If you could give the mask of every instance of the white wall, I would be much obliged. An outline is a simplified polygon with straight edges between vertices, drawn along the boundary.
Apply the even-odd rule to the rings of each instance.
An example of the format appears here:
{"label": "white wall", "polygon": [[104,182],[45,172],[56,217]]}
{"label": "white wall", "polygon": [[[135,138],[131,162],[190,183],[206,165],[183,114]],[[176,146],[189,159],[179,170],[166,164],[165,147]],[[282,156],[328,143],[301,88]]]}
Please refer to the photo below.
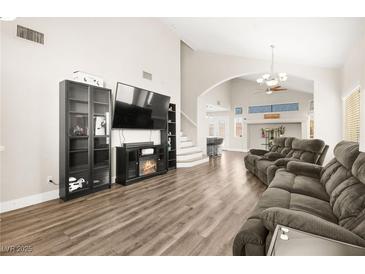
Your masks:
{"label": "white wall", "polygon": [[[15,22],[3,22],[1,35],[2,41],[2,68],[1,137],[6,149],[3,155],[1,182],[1,202],[36,194],[56,190],[57,186],[47,183],[47,176],[51,174],[58,183],[59,106],[59,82],[71,77],[73,71],[80,70],[103,77],[107,87],[115,91],[116,82],[119,81],[172,96],[172,102],[177,104],[178,114],[180,109],[180,39],[158,20],[150,18],[19,18]],[[16,28],[17,24],[45,33],[45,44],[41,45],[16,37]],[[149,131],[125,131],[126,141],[130,142],[149,141]],[[143,69],[153,74],[153,80],[149,81],[142,78]],[[113,132],[113,145],[119,145],[119,138],[117,132]],[[154,131],[153,140],[159,141],[159,133]]]}
{"label": "white wall", "polygon": [[[199,128],[197,132],[197,141],[200,145],[204,153],[206,153],[206,137],[208,136],[209,130],[208,126],[209,124],[209,120],[207,116],[206,107],[207,104],[218,105],[218,100],[221,107],[225,108],[230,111],[231,107],[231,98],[230,93],[231,87],[231,83],[232,82],[228,81],[218,86],[213,89],[208,93],[197,98],[198,102],[198,120]],[[227,112],[226,115],[230,115]]]}
{"label": "white wall", "polygon": [[[360,86],[361,92],[361,108],[360,145],[360,149],[365,152],[365,37],[357,43],[349,53],[341,72],[342,86],[342,96],[343,98],[350,94],[354,89]],[[344,131],[343,134],[344,137]]]}
{"label": "white wall", "polygon": [[[270,62],[233,56],[222,55],[198,51],[194,51],[185,45],[182,48],[182,66],[181,70],[182,74],[182,109],[193,121],[197,121],[198,105],[191,104],[202,94],[212,88],[226,81],[246,74],[261,73],[268,70],[270,66]],[[323,139],[330,146],[330,150],[327,155],[327,159],[331,159],[333,155],[332,151],[335,145],[341,140],[342,126],[341,118],[342,116],[340,111],[333,111],[334,109],[341,110],[340,81],[340,73],[338,69],[323,68],[291,64],[278,63],[276,66],[277,71],[284,71],[292,75],[299,76],[304,79],[313,80],[314,84],[315,132],[315,138]]]}

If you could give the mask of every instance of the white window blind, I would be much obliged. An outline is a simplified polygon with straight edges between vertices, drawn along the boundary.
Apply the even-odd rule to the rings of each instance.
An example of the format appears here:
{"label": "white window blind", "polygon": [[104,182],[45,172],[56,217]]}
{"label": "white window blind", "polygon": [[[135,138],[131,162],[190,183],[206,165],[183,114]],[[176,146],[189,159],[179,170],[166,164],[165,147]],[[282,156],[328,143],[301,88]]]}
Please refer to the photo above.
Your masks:
{"label": "white window blind", "polygon": [[348,142],[349,141],[359,142],[360,130],[360,90],[356,90],[350,94],[345,100],[345,115],[344,119],[345,125],[345,138]]}

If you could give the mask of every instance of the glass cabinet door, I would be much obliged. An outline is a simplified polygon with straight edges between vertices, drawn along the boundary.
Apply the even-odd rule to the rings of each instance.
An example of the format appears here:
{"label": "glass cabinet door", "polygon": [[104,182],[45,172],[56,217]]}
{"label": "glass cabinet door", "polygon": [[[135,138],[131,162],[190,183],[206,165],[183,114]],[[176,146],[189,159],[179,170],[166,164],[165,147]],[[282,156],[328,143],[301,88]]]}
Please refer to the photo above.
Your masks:
{"label": "glass cabinet door", "polygon": [[97,187],[109,184],[111,179],[110,174],[110,105],[110,92],[107,90],[94,87],[92,88],[93,92],[92,94],[93,102],[93,167],[92,171],[93,177],[93,187]]}
{"label": "glass cabinet door", "polygon": [[86,190],[90,187],[89,180],[89,155],[88,151],[89,137],[89,87],[81,84],[69,82],[67,97],[68,117],[68,125],[69,147],[68,156],[68,175],[67,190],[69,194],[81,192]]}

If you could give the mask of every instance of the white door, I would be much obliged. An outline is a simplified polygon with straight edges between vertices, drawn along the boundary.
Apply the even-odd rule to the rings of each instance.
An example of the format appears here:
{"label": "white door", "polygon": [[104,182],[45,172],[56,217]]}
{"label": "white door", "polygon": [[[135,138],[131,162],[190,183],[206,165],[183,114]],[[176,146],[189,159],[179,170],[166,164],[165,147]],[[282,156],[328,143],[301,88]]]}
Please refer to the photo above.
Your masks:
{"label": "white door", "polygon": [[209,128],[208,133],[209,131],[209,136],[213,136],[220,137],[224,138],[224,140],[221,147],[225,148],[229,146],[229,116],[212,116],[210,117],[209,118]]}

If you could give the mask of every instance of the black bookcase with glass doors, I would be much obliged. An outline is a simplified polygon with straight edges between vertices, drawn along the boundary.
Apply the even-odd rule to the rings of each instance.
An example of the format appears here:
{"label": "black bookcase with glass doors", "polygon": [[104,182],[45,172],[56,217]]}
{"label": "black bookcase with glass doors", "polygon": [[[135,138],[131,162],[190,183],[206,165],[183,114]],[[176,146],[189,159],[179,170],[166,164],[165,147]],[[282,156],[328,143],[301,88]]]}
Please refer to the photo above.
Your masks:
{"label": "black bookcase with glass doors", "polygon": [[67,200],[85,195],[100,190],[111,187],[111,130],[110,132],[112,107],[111,100],[111,90],[74,81],[66,80],[60,83],[60,122],[59,155],[60,159],[59,176],[59,195],[63,200]]}

